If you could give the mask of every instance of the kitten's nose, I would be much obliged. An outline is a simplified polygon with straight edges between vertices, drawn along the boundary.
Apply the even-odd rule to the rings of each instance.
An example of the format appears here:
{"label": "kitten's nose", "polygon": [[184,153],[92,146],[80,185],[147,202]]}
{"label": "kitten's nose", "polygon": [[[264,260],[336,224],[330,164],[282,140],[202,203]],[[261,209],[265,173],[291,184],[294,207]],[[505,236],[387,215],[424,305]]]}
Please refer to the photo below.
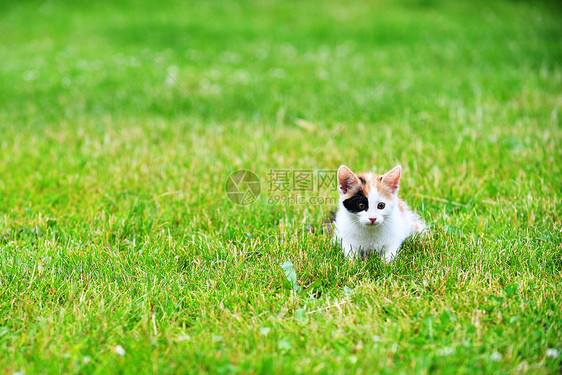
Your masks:
{"label": "kitten's nose", "polygon": [[370,223],[374,223],[376,220],[376,218],[370,218],[368,219],[372,222]]}

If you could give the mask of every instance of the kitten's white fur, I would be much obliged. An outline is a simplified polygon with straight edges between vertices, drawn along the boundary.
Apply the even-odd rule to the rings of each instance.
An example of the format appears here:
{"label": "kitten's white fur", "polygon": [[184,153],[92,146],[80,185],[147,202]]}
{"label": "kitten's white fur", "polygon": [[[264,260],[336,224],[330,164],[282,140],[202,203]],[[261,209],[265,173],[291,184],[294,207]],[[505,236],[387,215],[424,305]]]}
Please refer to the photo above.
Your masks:
{"label": "kitten's white fur", "polygon": [[[340,195],[339,203],[335,221],[335,238],[337,242],[341,242],[345,256],[355,258],[361,252],[378,252],[386,263],[394,260],[404,240],[412,234],[421,232],[425,229],[425,225],[421,218],[413,212],[409,208],[404,202],[400,203],[398,196],[398,185],[390,198],[380,193],[375,185],[371,186],[367,198],[369,203],[368,210],[357,213],[351,213],[344,207],[343,202],[346,198],[344,191],[338,182],[338,188]],[[398,181],[401,174],[401,168],[398,166],[381,178],[398,169]],[[381,210],[377,208],[379,202],[385,203],[385,208]],[[366,174],[366,178],[373,178],[373,174]],[[372,218],[376,218],[375,224],[370,223]],[[342,169],[347,167],[341,165],[338,175]]]}

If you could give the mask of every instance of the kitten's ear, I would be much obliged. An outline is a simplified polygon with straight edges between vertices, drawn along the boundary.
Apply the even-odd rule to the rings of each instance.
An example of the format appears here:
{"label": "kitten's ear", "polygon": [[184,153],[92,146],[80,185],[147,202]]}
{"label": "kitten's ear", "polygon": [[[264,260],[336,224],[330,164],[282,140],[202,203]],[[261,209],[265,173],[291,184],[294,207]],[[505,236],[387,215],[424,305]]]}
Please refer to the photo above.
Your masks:
{"label": "kitten's ear", "polygon": [[342,195],[346,194],[350,189],[359,184],[359,180],[357,176],[347,167],[345,165],[341,165],[338,170],[337,174],[338,182],[338,190],[341,196]]}
{"label": "kitten's ear", "polygon": [[401,167],[402,166],[398,165],[388,172],[382,177],[382,183],[383,183],[390,188],[393,194],[397,193],[399,188],[399,183],[401,175]]}

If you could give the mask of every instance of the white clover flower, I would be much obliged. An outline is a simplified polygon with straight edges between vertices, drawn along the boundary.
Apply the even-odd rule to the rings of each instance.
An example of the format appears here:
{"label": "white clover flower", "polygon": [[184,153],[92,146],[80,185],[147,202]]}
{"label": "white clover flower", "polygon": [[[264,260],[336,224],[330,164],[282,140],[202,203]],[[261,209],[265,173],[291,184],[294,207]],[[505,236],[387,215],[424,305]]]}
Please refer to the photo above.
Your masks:
{"label": "white clover flower", "polygon": [[546,352],[546,357],[554,358],[558,358],[560,353],[559,352],[557,349],[553,348],[548,348]]}
{"label": "white clover flower", "polygon": [[122,357],[124,356],[126,352],[125,352],[124,348],[120,345],[116,345],[114,348],[115,353]]}
{"label": "white clover flower", "polygon": [[182,335],[178,336],[177,341],[181,342],[184,341],[190,341],[191,339],[191,337],[189,335],[185,334],[180,334]]}
{"label": "white clover flower", "polygon": [[437,350],[437,354],[441,356],[448,356],[454,354],[455,350],[454,348],[450,347],[444,347]]}
{"label": "white clover flower", "polygon": [[501,361],[503,357],[502,356],[499,352],[496,351],[491,354],[490,359],[492,361]]}

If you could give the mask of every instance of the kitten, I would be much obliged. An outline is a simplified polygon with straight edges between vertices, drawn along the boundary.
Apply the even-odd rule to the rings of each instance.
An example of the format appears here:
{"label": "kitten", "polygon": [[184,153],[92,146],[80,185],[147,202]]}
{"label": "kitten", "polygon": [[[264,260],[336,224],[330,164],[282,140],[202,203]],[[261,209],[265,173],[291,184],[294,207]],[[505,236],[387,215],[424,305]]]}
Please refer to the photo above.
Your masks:
{"label": "kitten", "polygon": [[402,243],[410,235],[422,232],[426,228],[423,220],[410,209],[408,205],[397,196],[401,174],[401,167],[397,166],[382,176],[372,173],[355,174],[343,164],[337,172],[338,186],[340,197],[335,222],[335,238],[337,242],[341,242],[345,255],[352,258],[362,253],[376,252],[380,254],[385,262],[390,262],[395,258]]}

